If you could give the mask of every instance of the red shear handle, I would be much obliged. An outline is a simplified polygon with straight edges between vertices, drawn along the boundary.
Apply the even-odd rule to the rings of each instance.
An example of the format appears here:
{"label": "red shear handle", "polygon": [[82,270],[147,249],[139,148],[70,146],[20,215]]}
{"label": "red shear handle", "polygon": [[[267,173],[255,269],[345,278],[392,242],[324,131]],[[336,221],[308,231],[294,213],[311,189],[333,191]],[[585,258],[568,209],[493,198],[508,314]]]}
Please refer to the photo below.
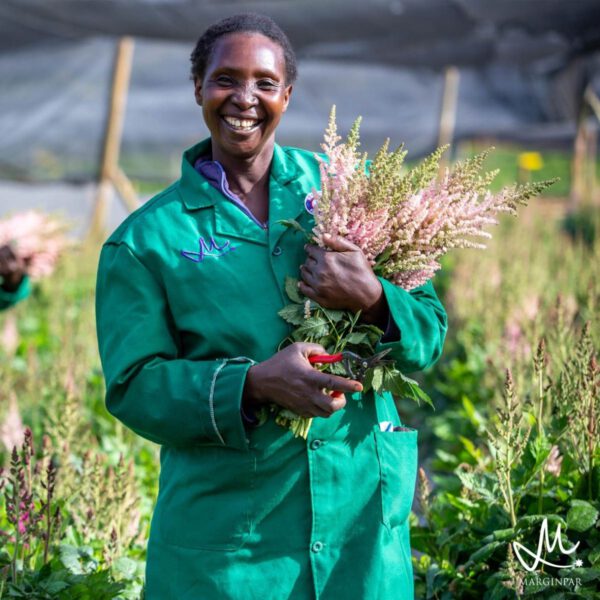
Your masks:
{"label": "red shear handle", "polygon": [[310,357],[308,359],[311,364],[319,363],[324,364],[334,363],[339,362],[343,360],[343,353],[338,353],[330,355],[326,354],[308,356]]}

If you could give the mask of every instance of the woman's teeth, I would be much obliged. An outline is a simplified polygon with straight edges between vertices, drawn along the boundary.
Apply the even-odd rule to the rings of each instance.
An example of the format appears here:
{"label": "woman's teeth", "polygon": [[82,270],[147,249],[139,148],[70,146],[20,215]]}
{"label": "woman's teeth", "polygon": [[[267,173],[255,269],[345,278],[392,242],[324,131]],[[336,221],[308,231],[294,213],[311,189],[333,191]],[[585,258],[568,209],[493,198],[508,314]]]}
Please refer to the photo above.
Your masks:
{"label": "woman's teeth", "polygon": [[242,131],[249,131],[253,129],[258,125],[259,121],[251,119],[239,119],[231,117],[225,116],[223,118],[228,125],[235,129]]}

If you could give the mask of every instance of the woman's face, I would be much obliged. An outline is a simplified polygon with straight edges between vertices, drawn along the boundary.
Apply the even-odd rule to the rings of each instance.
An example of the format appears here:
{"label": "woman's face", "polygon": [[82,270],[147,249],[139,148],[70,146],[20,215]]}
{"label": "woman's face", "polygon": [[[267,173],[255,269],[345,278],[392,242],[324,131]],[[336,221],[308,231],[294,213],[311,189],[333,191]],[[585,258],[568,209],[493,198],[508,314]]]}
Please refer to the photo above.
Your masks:
{"label": "woman's face", "polygon": [[258,155],[265,148],[272,148],[275,130],[288,105],[292,87],[285,85],[286,68],[283,50],[277,43],[259,33],[236,33],[223,36],[216,43],[202,80],[195,79],[195,94],[197,103],[202,106],[204,119],[212,137],[213,158],[224,155],[239,158],[247,158]]}

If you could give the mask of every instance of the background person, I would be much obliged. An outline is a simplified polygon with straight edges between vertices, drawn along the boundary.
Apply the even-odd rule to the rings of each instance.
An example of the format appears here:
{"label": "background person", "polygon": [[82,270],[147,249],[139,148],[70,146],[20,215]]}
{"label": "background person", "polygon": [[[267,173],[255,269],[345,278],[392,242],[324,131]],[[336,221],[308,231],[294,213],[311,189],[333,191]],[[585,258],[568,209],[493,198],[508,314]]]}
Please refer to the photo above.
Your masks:
{"label": "background person", "polygon": [[3,310],[15,304],[29,295],[29,280],[27,273],[25,261],[14,253],[9,245],[4,245],[0,247],[0,310]]}

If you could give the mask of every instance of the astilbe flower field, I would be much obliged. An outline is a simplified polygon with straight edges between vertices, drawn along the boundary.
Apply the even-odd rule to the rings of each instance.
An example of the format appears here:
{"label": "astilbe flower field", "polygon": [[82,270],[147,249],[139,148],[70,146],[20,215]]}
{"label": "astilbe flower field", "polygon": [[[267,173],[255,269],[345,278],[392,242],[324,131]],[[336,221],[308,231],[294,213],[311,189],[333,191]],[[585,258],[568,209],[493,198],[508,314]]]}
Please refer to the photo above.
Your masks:
{"label": "astilbe flower field", "polygon": [[[396,404],[403,421],[419,429],[421,469],[416,499],[410,518],[416,600],[597,599],[600,583],[600,452],[598,355],[600,351],[600,218],[586,221],[586,237],[571,228],[567,234],[561,226],[565,204],[559,199],[543,198],[522,209],[520,219],[502,219],[484,254],[462,249],[443,257],[434,282],[449,316],[450,325],[443,357],[421,380],[437,407],[434,414],[397,395]],[[141,600],[147,537],[159,472],[158,447],[129,431],[107,413],[94,327],[94,282],[99,248],[69,246],[52,275],[37,282],[29,299],[0,315],[0,458],[3,468],[0,496],[0,598],[73,599],[87,598]],[[558,569],[541,564],[531,573],[518,561],[515,542],[535,551],[544,517],[553,535],[559,522],[565,548],[580,544],[569,557],[556,552],[545,557],[568,568]],[[301,326],[306,323],[304,299],[299,297],[293,308]],[[343,318],[335,313],[330,317],[338,331],[347,332]],[[377,332],[352,330],[354,342]],[[310,320],[325,313],[309,305]],[[332,336],[330,350],[334,348],[334,327],[322,316]],[[291,284],[287,293],[298,293]]]}
{"label": "astilbe flower field", "polygon": [[[596,266],[600,257],[600,211],[596,209],[591,239],[577,233],[569,236],[561,226],[561,201],[545,200],[543,206],[529,207],[520,223],[506,222],[485,255],[458,254],[446,298],[451,330],[443,361],[431,381],[440,413],[426,418],[399,402],[398,408],[420,425],[422,452],[427,456],[420,472],[415,511],[411,518],[411,539],[415,551],[416,597],[430,599],[598,598],[600,593],[600,372],[597,361],[600,350],[600,280]],[[543,563],[534,561],[546,521],[551,542],[559,530],[565,554],[555,542],[552,549],[542,546]]]}
{"label": "astilbe flower field", "polygon": [[[320,163],[320,190],[313,190],[315,224],[311,233],[304,232],[309,241],[324,247],[323,235],[345,238],[360,248],[378,275],[409,291],[429,281],[441,266],[439,260],[451,250],[461,248],[486,248],[480,240],[492,238],[486,227],[498,224],[497,216],[502,213],[516,214],[517,208],[552,185],[552,180],[508,186],[495,193],[489,188],[499,171],[481,172],[488,150],[457,165],[438,178],[440,158],[445,149],[441,148],[412,169],[403,169],[406,152],[402,147],[390,152],[388,139],[369,163],[367,155],[358,151],[360,118],[355,121],[345,141],[337,134],[335,105],[331,112],[322,147],[324,154],[317,157]],[[288,341],[308,341],[321,344],[332,354],[348,349],[362,356],[372,355],[381,332],[374,327],[361,324],[358,315],[325,309],[299,296],[292,278],[285,287],[292,304],[278,313],[296,329]],[[368,369],[364,390],[386,391],[420,400],[430,401],[414,382],[391,365]],[[277,423],[291,428],[295,435],[306,437],[311,420],[298,417],[290,410],[274,407]],[[302,230],[297,222],[287,221],[288,226]],[[300,304],[304,304],[304,312],[300,313]]]}

